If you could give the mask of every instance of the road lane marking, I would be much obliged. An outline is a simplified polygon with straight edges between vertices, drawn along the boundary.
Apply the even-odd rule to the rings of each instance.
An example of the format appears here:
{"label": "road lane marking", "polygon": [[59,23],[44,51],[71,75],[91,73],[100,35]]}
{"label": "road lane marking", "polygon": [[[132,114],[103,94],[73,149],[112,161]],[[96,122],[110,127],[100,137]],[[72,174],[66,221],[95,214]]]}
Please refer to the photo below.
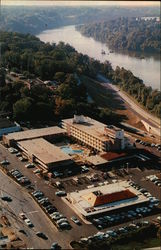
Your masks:
{"label": "road lane marking", "polygon": [[28,212],[27,214],[39,213],[37,212],[40,212],[36,210],[34,211]]}

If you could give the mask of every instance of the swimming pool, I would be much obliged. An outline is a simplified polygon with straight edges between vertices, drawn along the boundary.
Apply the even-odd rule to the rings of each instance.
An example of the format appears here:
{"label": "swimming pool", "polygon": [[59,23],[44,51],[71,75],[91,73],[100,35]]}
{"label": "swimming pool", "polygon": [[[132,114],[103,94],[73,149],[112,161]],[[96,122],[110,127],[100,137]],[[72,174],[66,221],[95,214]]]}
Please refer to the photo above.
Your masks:
{"label": "swimming pool", "polygon": [[83,150],[78,150],[80,149],[76,150],[74,150],[70,147],[68,146],[64,146],[62,147],[61,148],[61,149],[64,153],[72,155],[75,154],[82,154],[83,152]]}

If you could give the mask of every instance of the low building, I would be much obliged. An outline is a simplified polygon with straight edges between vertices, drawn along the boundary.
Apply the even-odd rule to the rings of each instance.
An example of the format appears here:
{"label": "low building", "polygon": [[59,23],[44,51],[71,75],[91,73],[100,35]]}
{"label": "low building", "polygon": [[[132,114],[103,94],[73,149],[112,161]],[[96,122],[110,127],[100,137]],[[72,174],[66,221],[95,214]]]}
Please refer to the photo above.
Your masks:
{"label": "low building", "polygon": [[99,155],[90,155],[92,156],[87,156],[86,158],[86,162],[90,165],[92,165],[96,167],[98,167],[106,165],[108,162],[108,161]]}
{"label": "low building", "polygon": [[124,131],[114,126],[108,126],[102,123],[88,117],[81,116],[75,115],[74,118],[62,120],[62,126],[66,131],[68,135],[69,136],[74,138],[95,150],[100,152],[104,152],[114,150],[123,150],[128,144],[128,140],[124,135]]}
{"label": "low building", "polygon": [[141,205],[149,202],[149,199],[142,194],[142,193],[135,189],[131,186],[129,184],[127,181],[118,181],[117,183],[109,184],[90,188],[75,192],[69,193],[68,193],[67,197],[69,201],[71,206],[81,215],[86,218],[87,218],[99,215],[105,213],[109,213],[123,209],[129,208],[129,207]]}
{"label": "low building", "polygon": [[10,133],[17,132],[21,130],[21,128],[19,124],[15,122],[11,122],[11,121],[5,118],[0,118],[0,137],[2,137],[2,136]]}
{"label": "low building", "polygon": [[56,126],[52,126],[52,127],[43,128],[39,129],[34,129],[18,132],[6,135],[3,136],[3,142],[9,146],[14,146],[17,142],[27,140],[39,138],[43,138],[49,140],[55,137],[57,137],[66,134],[66,131],[63,129]]}
{"label": "low building", "polygon": [[62,150],[58,147],[46,141],[46,140],[42,138],[38,138],[36,139],[20,141],[17,142],[17,147],[22,151],[24,155],[28,157],[29,160],[38,164],[39,164],[39,166],[45,170],[53,170],[53,169],[61,167],[66,166],[73,163],[73,162],[70,156],[62,152]]}

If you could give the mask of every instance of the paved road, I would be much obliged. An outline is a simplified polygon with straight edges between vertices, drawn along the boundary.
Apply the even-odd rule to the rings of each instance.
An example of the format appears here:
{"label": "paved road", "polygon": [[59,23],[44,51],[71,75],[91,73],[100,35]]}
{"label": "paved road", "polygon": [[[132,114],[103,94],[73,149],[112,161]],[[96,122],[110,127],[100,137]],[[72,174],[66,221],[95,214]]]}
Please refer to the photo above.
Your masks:
{"label": "paved road", "polygon": [[133,110],[133,112],[137,114],[142,120],[146,121],[149,125],[154,127],[158,129],[158,132],[160,129],[160,119],[155,117],[144,110],[134,102],[133,102],[131,98],[129,98],[126,94],[121,91],[120,92],[118,87],[114,85],[109,83],[109,80],[104,77],[100,75],[98,75],[98,79],[102,82],[102,85],[115,91],[116,93],[122,101],[126,102],[127,105],[128,103],[128,107]]}

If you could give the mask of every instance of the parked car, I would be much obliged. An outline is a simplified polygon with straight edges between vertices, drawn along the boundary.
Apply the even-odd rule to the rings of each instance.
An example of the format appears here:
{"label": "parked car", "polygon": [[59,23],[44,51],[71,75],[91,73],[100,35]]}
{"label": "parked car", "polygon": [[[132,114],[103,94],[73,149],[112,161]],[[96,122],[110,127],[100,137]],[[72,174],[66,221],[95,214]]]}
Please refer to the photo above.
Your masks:
{"label": "parked car", "polygon": [[42,172],[41,171],[40,169],[37,169],[33,171],[34,174],[38,174]]}
{"label": "parked car", "polygon": [[7,149],[9,150],[8,151],[13,154],[18,152],[18,150],[12,147],[11,147]]}
{"label": "parked car", "polygon": [[27,161],[27,158],[20,156],[22,157],[18,157],[18,159],[22,162]]}
{"label": "parked car", "polygon": [[84,165],[84,166],[81,167],[81,169],[82,173],[85,173],[89,171],[89,168]]}
{"label": "parked car", "polygon": [[37,236],[46,240],[49,238],[42,232],[37,232],[36,234]]}
{"label": "parked car", "polygon": [[28,163],[30,164],[26,164],[25,167],[28,168],[34,168],[36,166],[32,163]]}
{"label": "parked car", "polygon": [[30,227],[34,227],[33,223],[29,220],[31,219],[28,219],[28,218],[24,220],[27,226]]}
{"label": "parked car", "polygon": [[64,191],[57,191],[59,192],[55,192],[55,195],[62,197],[62,196],[66,196],[66,192]]}
{"label": "parked car", "polygon": [[19,216],[20,218],[24,220],[27,219],[26,215],[24,213],[20,213]]}
{"label": "parked car", "polygon": [[16,157],[22,157],[22,155],[19,151],[17,154],[16,152]]}
{"label": "parked car", "polygon": [[63,173],[55,171],[53,171],[53,174],[55,178],[58,177],[59,177],[63,176]]}
{"label": "parked car", "polygon": [[71,219],[75,224],[80,225],[81,225],[81,222],[78,220],[80,219],[78,219],[74,216],[72,216]]}
{"label": "parked car", "polygon": [[4,201],[11,202],[12,200],[12,198],[8,196],[3,196],[0,198]]}
{"label": "parked car", "polygon": [[51,249],[52,250],[60,250],[62,248],[57,244],[59,243],[54,242],[53,244],[52,242]]}
{"label": "parked car", "polygon": [[3,165],[9,165],[11,163],[9,161],[5,159],[6,160],[1,161],[0,164]]}

